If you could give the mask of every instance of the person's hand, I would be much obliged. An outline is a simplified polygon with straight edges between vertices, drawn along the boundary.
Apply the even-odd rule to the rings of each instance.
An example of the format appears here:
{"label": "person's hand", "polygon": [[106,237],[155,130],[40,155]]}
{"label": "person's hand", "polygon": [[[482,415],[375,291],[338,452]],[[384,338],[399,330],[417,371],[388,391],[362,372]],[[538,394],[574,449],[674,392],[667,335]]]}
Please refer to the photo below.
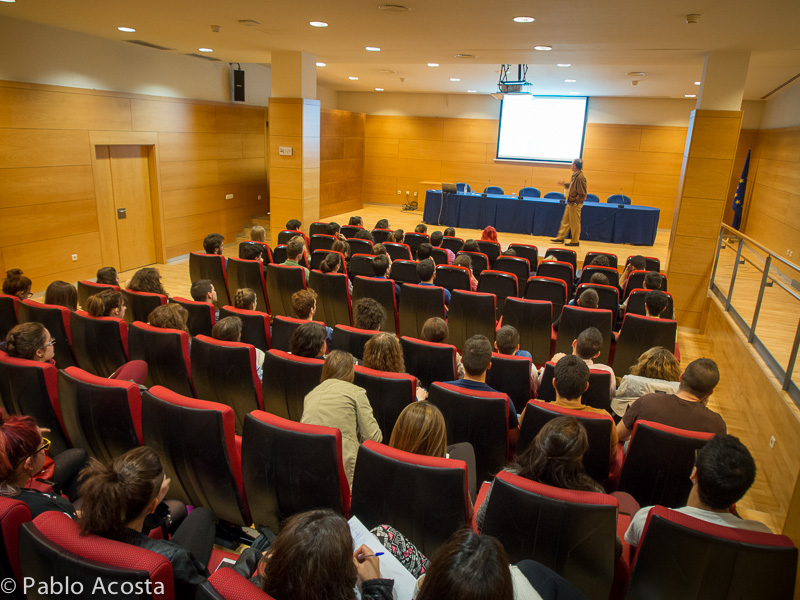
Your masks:
{"label": "person's hand", "polygon": [[353,553],[353,559],[357,570],[358,578],[361,582],[373,579],[377,579],[381,577],[378,557],[374,556],[374,552],[366,545],[362,545]]}
{"label": "person's hand", "polygon": [[562,352],[556,354],[551,358],[551,362],[556,363],[562,358],[567,355],[566,354]]}
{"label": "person's hand", "polygon": [[37,427],[38,430],[40,434],[40,435],[44,436],[43,435],[51,432],[51,429],[47,428]]}
{"label": "person's hand", "polygon": [[426,400],[428,396],[428,392],[423,388],[421,387],[417,387],[416,390],[416,395],[417,401],[421,401]]}
{"label": "person's hand", "polygon": [[558,185],[565,186],[567,185],[565,181],[561,180],[559,180],[558,183]]}
{"label": "person's hand", "polygon": [[167,477],[164,477],[161,486],[158,496],[159,503],[164,501],[168,492],[171,480]]}

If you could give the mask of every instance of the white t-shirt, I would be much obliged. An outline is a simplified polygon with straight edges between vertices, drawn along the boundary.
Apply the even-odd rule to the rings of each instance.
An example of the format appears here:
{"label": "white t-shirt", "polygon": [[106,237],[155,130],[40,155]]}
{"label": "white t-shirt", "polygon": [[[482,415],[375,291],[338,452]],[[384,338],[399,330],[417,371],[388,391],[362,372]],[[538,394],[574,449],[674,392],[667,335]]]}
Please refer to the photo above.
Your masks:
{"label": "white t-shirt", "polygon": [[[768,533],[773,533],[765,524],[752,520],[742,519],[728,512],[716,512],[688,506],[674,510],[695,518],[718,525],[740,529]],[[641,509],[637,512],[625,534],[625,541],[633,546],[638,546],[644,526],[652,506]]]}

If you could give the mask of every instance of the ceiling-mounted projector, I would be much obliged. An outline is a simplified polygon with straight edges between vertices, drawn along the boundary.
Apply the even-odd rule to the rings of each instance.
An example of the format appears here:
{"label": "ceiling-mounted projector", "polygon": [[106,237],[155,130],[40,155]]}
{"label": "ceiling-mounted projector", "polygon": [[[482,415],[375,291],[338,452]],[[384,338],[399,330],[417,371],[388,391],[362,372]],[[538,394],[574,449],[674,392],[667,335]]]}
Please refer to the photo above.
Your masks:
{"label": "ceiling-mounted projector", "polygon": [[506,94],[532,94],[532,84],[526,80],[528,66],[521,64],[517,65],[517,80],[510,80],[510,72],[513,65],[510,64],[501,65],[500,78],[498,84],[498,93],[492,95],[500,100]]}

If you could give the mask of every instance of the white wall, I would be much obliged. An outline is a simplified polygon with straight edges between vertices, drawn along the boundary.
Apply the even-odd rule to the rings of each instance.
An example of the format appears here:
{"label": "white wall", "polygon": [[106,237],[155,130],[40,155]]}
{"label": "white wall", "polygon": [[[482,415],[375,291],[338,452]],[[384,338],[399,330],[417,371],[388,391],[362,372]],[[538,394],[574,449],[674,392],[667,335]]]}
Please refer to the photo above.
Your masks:
{"label": "white wall", "polygon": [[[171,52],[148,48],[14,19],[0,18],[0,79],[52,85],[214,101],[231,101],[230,65],[223,62],[212,62]],[[246,73],[246,104],[267,105],[270,85],[270,68],[255,64],[241,64]]]}
{"label": "white wall", "polygon": [[800,126],[800,81],[795,81],[794,83],[780,91],[766,101],[766,106],[761,123],[761,128],[767,129]]}
{"label": "white wall", "polygon": [[317,94],[316,98],[321,101],[321,109],[326,109],[333,110],[338,109],[338,98],[339,92],[317,85]]}

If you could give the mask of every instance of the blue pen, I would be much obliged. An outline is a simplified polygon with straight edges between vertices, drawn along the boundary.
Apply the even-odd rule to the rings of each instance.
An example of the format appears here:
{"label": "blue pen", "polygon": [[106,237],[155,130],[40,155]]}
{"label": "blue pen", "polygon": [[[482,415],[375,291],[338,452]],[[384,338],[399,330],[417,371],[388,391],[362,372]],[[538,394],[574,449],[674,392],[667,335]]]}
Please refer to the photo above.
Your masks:
{"label": "blue pen", "polygon": [[365,559],[371,557],[378,557],[384,555],[384,552],[376,552],[376,553],[368,555],[360,555],[359,558],[361,559]]}

